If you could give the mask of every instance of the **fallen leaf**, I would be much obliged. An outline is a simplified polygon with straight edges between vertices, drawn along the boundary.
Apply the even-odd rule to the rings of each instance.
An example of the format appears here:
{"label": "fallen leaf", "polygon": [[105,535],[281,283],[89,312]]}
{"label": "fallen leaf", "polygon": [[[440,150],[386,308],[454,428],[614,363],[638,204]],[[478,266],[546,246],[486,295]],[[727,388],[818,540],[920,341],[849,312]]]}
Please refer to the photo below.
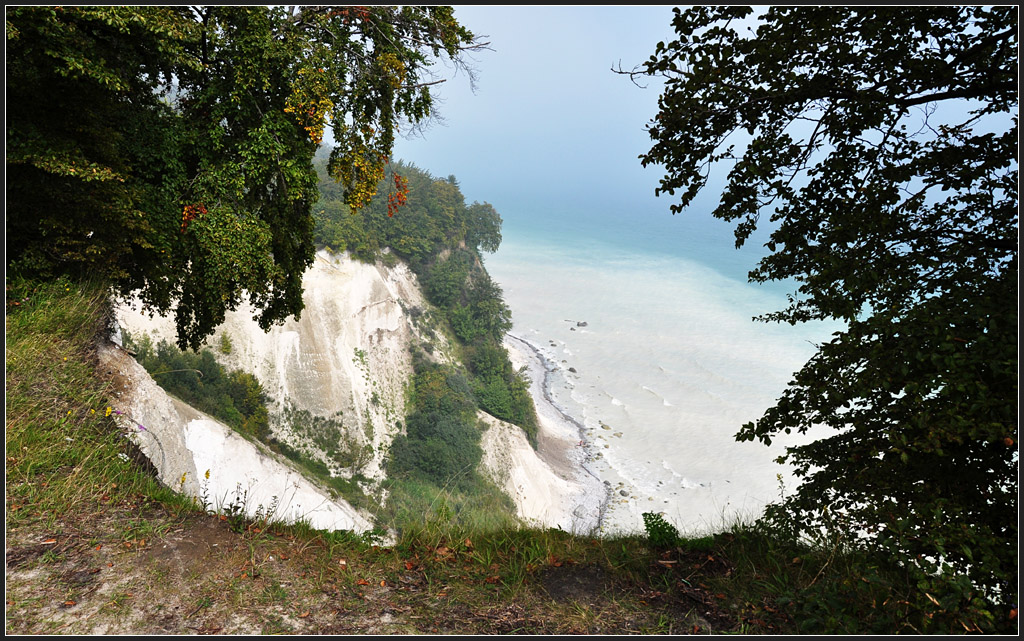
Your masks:
{"label": "fallen leaf", "polygon": [[410,571],[416,568],[416,564],[412,561],[406,561],[405,564],[405,568]]}
{"label": "fallen leaf", "polygon": [[42,542],[43,545],[51,545],[56,543],[58,541],[54,538],[49,538],[51,539],[47,539]]}
{"label": "fallen leaf", "polygon": [[363,579],[360,579],[356,581],[357,586],[358,585],[363,585],[361,586],[369,585],[369,582]]}
{"label": "fallen leaf", "polygon": [[464,543],[467,548],[470,548],[474,546],[469,538],[466,538]]}
{"label": "fallen leaf", "polygon": [[310,611],[308,610],[298,616],[300,617],[298,618],[305,618],[309,616],[310,615]]}
{"label": "fallen leaf", "polygon": [[383,587],[387,587],[387,583],[386,580],[381,580],[380,582],[380,586]]}
{"label": "fallen leaf", "polygon": [[338,563],[342,568],[347,568],[347,560],[345,559],[340,559],[339,558]]}
{"label": "fallen leaf", "polygon": [[72,606],[76,605],[76,601],[72,600],[68,600],[64,602],[65,607],[66,606]]}

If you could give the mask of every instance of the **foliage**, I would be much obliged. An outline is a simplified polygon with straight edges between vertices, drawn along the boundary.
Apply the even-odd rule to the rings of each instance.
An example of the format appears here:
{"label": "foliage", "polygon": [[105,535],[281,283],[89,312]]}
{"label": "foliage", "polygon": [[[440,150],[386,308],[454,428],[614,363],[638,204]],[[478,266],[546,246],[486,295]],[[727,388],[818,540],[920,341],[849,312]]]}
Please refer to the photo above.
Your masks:
{"label": "foliage", "polygon": [[795,279],[798,287],[787,308],[760,319],[794,323],[834,317],[847,325],[803,367],[778,401],[759,421],[742,426],[737,439],[769,442],[779,433],[830,433],[809,444],[788,449],[785,457],[803,480],[796,493],[767,515],[802,534],[862,532],[856,542],[916,571],[920,589],[943,603],[942,625],[999,629],[1017,596],[1017,263],[1017,11],[1016,7],[947,7],[906,8],[768,7],[744,33],[753,10],[742,7],[701,7],[675,13],[676,41],[658,44],[654,55],[635,73],[666,77],[659,113],[647,128],[654,143],[641,162],[666,167],[658,193],[682,193],[673,213],[691,204],[723,164],[731,167],[714,216],[735,223],[738,247],[751,237],[763,212],[770,212],[768,254],[750,274],[752,281]]}
{"label": "foliage", "polygon": [[[314,256],[312,207],[317,197],[317,178],[311,162],[329,124],[336,142],[327,165],[331,176],[342,183],[344,203],[355,210],[368,204],[383,176],[399,121],[421,122],[432,113],[432,64],[446,57],[459,65],[462,50],[476,47],[473,35],[454,20],[452,7],[280,7],[238,6],[172,7],[23,7],[7,8],[7,92],[8,264],[40,274],[95,274],[110,279],[122,295],[138,291],[146,306],[161,313],[175,309],[179,346],[196,348],[247,295],[263,328],[302,311],[301,277]],[[395,190],[404,191],[402,178],[394,177]],[[392,193],[392,208],[402,200]]]}
{"label": "foliage", "polygon": [[407,433],[396,438],[392,445],[392,457],[390,462],[389,477],[393,475],[400,478],[408,474],[427,481],[439,488],[449,487],[467,490],[479,480],[476,469],[483,454],[479,444],[480,434],[474,423],[460,417],[436,412],[411,414],[406,421]]}
{"label": "foliage", "polygon": [[[384,247],[405,260],[421,275],[426,264],[439,256],[444,250],[467,249],[473,254],[497,251],[501,241],[501,217],[490,204],[477,202],[467,205],[454,177],[440,179],[417,167],[399,162],[390,163],[377,191],[381,195],[371,200],[356,217],[344,200],[344,192],[328,174],[326,158],[320,155],[316,163],[320,178],[320,201],[314,209],[315,230],[314,237],[316,244],[338,251],[348,251],[362,261],[373,261]],[[383,195],[394,190],[391,186],[399,174],[405,182],[406,201],[399,215],[394,215]]]}
{"label": "foliage", "polygon": [[535,448],[538,428],[535,408],[529,392],[529,382],[523,371],[517,371],[511,366],[506,350],[497,343],[483,342],[473,346],[469,361],[469,367],[474,376],[474,395],[481,408],[493,416],[520,426],[526,434],[528,439]]}
{"label": "foliage", "polygon": [[485,352],[497,360],[484,371],[472,367],[474,396],[480,407],[494,416],[521,426],[534,444],[536,439],[536,416],[526,380],[512,368],[501,342],[511,327],[511,312],[504,302],[500,286],[491,279],[482,265],[481,251],[497,251],[501,240],[501,218],[490,204],[473,203],[467,207],[454,175],[441,180],[414,166],[396,163],[392,170],[401,173],[408,181],[408,203],[399,216],[390,217],[381,197],[374,199],[358,217],[350,215],[337,187],[326,178],[326,171],[321,169],[321,200],[316,209],[316,242],[335,251],[344,250],[364,261],[398,257],[406,260],[417,275],[426,298],[441,311],[456,340],[467,348],[467,360]]}
{"label": "foliage", "polygon": [[209,349],[205,349],[198,353],[185,351],[164,341],[154,346],[148,336],[144,335],[135,342],[130,335],[126,342],[137,351],[136,359],[163,388],[196,408],[221,420],[244,435],[262,440],[269,438],[268,412],[266,406],[267,398],[259,381],[252,374],[239,370],[225,372]]}
{"label": "foliage", "polygon": [[653,547],[658,548],[666,548],[676,545],[680,540],[679,534],[678,530],[659,513],[644,512],[642,516],[648,540]]}
{"label": "foliage", "polygon": [[439,488],[448,487],[467,489],[479,480],[475,469],[481,458],[480,433],[476,426],[476,406],[468,381],[451,366],[431,363],[418,358],[414,363],[417,370],[413,378],[410,402],[411,410],[406,421],[405,432],[394,440],[390,448],[389,478],[401,478],[409,475],[431,483]]}

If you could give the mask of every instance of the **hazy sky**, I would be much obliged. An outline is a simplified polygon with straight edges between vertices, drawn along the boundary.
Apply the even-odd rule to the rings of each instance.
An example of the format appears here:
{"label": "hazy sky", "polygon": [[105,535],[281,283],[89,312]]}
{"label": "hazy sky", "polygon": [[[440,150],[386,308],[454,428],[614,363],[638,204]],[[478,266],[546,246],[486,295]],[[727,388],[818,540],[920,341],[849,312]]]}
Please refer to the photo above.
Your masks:
{"label": "hazy sky", "polygon": [[476,92],[471,91],[468,77],[437,67],[449,79],[438,88],[439,109],[446,123],[430,127],[422,137],[398,141],[394,155],[442,178],[454,173],[468,201],[490,201],[508,222],[517,212],[555,209],[571,213],[599,208],[605,211],[651,203],[668,213],[669,199],[654,199],[658,168],[643,169],[637,157],[651,146],[644,125],[656,114],[659,85],[653,84],[646,90],[636,87],[628,77],[612,73],[612,66],[630,69],[651,56],[658,41],[672,39],[672,8],[667,6],[527,7],[458,6],[455,18],[476,34],[485,36],[493,50],[473,54],[472,61],[478,73]]}

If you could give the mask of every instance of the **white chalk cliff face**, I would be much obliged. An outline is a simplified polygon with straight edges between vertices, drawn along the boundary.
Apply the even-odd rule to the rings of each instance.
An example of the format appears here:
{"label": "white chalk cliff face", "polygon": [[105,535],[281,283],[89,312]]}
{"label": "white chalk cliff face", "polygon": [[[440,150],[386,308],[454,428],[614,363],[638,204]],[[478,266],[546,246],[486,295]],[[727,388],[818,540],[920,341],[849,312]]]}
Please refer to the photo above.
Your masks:
{"label": "white chalk cliff face", "polygon": [[361,513],[343,501],[335,501],[319,487],[257,445],[242,438],[226,426],[167,394],[129,354],[112,342],[98,347],[99,368],[115,381],[114,401],[118,422],[155,466],[160,480],[169,487],[206,502],[208,508],[227,511],[235,503],[252,518],[262,515],[287,522],[306,521],[317,529],[367,531],[373,528],[369,515]]}
{"label": "white chalk cliff face", "polygon": [[[386,451],[399,429],[395,424],[405,418],[404,387],[412,373],[409,344],[420,336],[406,310],[426,307],[414,275],[403,263],[391,269],[381,265],[369,265],[321,251],[303,278],[305,308],[299,320],[291,319],[264,332],[253,319],[254,311],[247,303],[229,314],[207,343],[226,369],[239,369],[256,375],[271,400],[271,428],[275,438],[305,453],[319,456],[328,467],[340,467],[313,446],[310,435],[286,415],[303,409],[314,416],[332,418],[342,424],[348,459],[358,459],[359,465],[333,471],[347,476],[357,470],[370,479],[381,480]],[[154,341],[175,342],[173,317],[151,318],[127,305],[118,309],[118,322],[137,339],[144,333]],[[232,347],[225,355],[220,347],[225,336]]]}
{"label": "white chalk cliff face", "polygon": [[[255,374],[272,400],[270,427],[275,438],[308,457],[320,459],[336,475],[350,477],[356,473],[369,480],[363,487],[380,501],[386,498],[379,490],[388,450],[406,416],[405,389],[413,373],[409,345],[430,342],[437,357],[447,359],[448,343],[429,329],[421,312],[428,309],[414,274],[401,262],[395,266],[369,265],[321,251],[303,278],[305,308],[299,320],[292,319],[263,333],[247,304],[230,313],[208,342],[220,363],[228,369],[239,369]],[[279,506],[277,516],[290,520],[303,516],[317,528],[369,530],[370,519],[305,479],[258,444],[247,441],[214,420],[163,393],[134,361],[126,363],[120,349],[104,350],[110,366],[122,372],[125,381],[124,410],[132,425],[142,424],[146,431],[134,430],[139,447],[152,459],[164,483],[177,490],[185,473],[184,492],[217,500],[221,506],[242,488],[251,511],[275,498],[280,506],[287,497],[299,497],[299,488],[320,493],[288,500],[299,507],[286,514]],[[569,478],[562,478],[529,447],[519,428],[492,420],[492,429],[483,437],[485,472],[504,483],[521,517],[536,524],[565,527],[574,519],[564,515],[574,495],[588,492]],[[154,342],[175,340],[173,317],[151,318],[126,304],[117,311],[118,323],[137,340],[145,333]],[[332,419],[341,441],[332,457],[316,444],[310,416]],[[230,346],[229,354],[221,349],[225,335]]]}

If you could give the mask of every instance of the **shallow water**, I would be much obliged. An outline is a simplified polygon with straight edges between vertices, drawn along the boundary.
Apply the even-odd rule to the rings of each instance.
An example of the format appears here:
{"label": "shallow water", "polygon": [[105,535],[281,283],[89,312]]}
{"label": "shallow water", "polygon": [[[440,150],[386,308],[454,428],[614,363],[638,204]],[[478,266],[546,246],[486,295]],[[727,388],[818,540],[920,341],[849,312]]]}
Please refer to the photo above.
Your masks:
{"label": "shallow water", "polygon": [[548,377],[549,393],[555,402],[584,426],[594,460],[590,465],[612,491],[602,526],[609,533],[642,531],[644,512],[661,512],[683,532],[699,533],[726,527],[736,519],[756,516],[766,503],[778,497],[781,485],[794,485],[786,468],[774,462],[786,443],[776,440],[770,448],[757,443],[737,443],[732,437],[745,422],[756,420],[776,399],[797,369],[815,352],[812,342],[828,339],[831,328],[752,323],[752,317],[784,306],[784,287],[760,288],[724,274],[740,272],[732,255],[680,242],[676,255],[663,250],[672,243],[662,242],[657,251],[644,251],[621,234],[613,244],[595,236],[573,236],[554,242],[548,232],[506,226],[501,250],[485,259],[488,271],[501,286],[513,314],[513,334],[529,342],[558,367]]}

